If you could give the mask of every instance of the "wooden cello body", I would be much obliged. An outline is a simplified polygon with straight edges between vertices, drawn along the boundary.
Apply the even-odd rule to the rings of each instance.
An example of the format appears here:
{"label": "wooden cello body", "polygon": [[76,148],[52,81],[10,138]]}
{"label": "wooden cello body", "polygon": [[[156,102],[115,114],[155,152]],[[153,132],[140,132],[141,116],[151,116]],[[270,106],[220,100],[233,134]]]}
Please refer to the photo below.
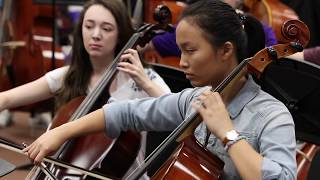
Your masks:
{"label": "wooden cello body", "polygon": [[194,136],[190,136],[184,140],[177,148],[175,152],[163,165],[152,178],[153,179],[161,180],[162,179],[207,179],[218,180],[221,176],[223,169],[224,163],[218,157],[214,155],[206,149],[202,147],[202,145],[196,140]]}
{"label": "wooden cello body", "polygon": [[317,145],[309,143],[303,143],[303,144],[300,150],[299,148],[297,151],[296,160],[297,158],[297,180],[307,180],[312,161],[317,152],[318,154],[320,150],[320,147]]}
{"label": "wooden cello body", "polygon": [[[140,147],[140,134],[130,131],[121,134],[117,139],[108,138],[104,133],[100,133],[77,138],[67,143],[68,144],[58,151],[58,155],[54,158],[66,163],[102,174],[111,178],[119,179],[124,175],[134,160]],[[71,117],[78,111],[82,104],[87,98],[83,96],[74,99],[62,107],[57,113],[50,128],[54,128],[63,124],[75,118],[76,117]],[[49,170],[59,179],[68,178],[75,178],[83,179],[86,177],[82,173],[59,167],[53,167]],[[103,105],[105,101],[100,101],[100,103],[95,103],[94,107],[90,108],[90,111],[97,109]],[[36,179],[45,179],[46,175],[44,173],[35,174]]]}

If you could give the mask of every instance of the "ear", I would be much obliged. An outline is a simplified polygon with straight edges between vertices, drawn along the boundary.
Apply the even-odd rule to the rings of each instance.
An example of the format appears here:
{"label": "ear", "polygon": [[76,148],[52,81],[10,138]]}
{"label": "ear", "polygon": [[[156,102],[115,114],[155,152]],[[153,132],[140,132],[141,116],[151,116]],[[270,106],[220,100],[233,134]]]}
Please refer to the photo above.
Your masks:
{"label": "ear", "polygon": [[220,56],[222,60],[228,60],[232,58],[232,57],[235,52],[235,48],[233,44],[234,43],[232,43],[229,41],[227,41],[227,43],[226,41],[220,49],[221,56]]}

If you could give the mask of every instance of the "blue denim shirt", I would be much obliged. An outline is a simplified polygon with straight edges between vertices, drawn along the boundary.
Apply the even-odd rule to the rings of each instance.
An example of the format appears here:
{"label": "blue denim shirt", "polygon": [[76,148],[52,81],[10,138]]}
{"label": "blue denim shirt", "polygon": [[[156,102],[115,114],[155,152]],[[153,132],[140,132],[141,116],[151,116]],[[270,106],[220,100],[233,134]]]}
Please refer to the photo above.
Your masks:
{"label": "blue denim shirt", "polygon": [[[261,90],[259,86],[249,77],[245,85],[227,107],[235,128],[239,132],[246,137],[249,144],[259,153],[263,156],[262,171],[262,179],[281,179],[285,180],[292,179],[296,179],[296,170],[295,147],[296,147],[294,125],[292,117],[286,107],[279,101],[270,95]],[[103,106],[106,123],[106,132],[108,136],[113,137],[119,136],[121,132],[130,129],[140,130],[166,131],[175,129],[188,115],[194,111],[191,106],[191,103],[205,88],[195,88],[193,89],[187,89],[179,93],[166,95],[159,98],[148,98],[126,102],[115,103]],[[241,179],[241,178],[228,154],[224,149],[221,141],[211,134],[207,148],[209,150],[223,160],[225,164],[224,169],[224,173],[222,179]],[[203,143],[206,133],[205,123],[201,123],[197,128],[194,134],[199,141]]]}

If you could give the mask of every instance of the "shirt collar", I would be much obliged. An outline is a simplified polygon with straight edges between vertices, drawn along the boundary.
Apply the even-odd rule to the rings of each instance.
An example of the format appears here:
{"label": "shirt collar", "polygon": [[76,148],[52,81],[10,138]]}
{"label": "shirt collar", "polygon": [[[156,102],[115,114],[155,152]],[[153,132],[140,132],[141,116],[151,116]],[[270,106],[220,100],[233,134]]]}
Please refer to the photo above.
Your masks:
{"label": "shirt collar", "polygon": [[253,78],[249,74],[248,79],[244,85],[240,90],[239,92],[231,102],[228,106],[228,109],[231,119],[235,119],[240,113],[245,106],[247,104],[255,97],[256,97],[258,93],[260,90],[260,86],[254,82]]}

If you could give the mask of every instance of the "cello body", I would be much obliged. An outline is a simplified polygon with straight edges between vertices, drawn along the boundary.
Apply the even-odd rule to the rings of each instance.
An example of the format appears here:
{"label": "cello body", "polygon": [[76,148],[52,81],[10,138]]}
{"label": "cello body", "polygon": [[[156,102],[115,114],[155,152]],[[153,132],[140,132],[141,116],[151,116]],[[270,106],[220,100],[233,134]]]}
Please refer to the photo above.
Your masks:
{"label": "cello body", "polygon": [[[89,135],[77,138],[70,141],[64,147],[58,151],[56,159],[57,159],[72,165],[97,172],[106,176],[117,179],[121,178],[126,172],[134,160],[140,148],[140,134],[129,131],[123,133],[116,139],[109,138],[103,133]],[[81,103],[85,100],[85,96],[81,96],[73,99],[68,103],[61,107],[56,114],[50,129],[52,129],[70,121],[71,117],[80,106]],[[59,167],[54,167],[49,170],[59,179],[75,177],[81,179],[85,179],[85,176],[81,173]],[[46,177],[44,173],[39,173],[35,175],[36,179],[45,179]],[[95,103],[93,110],[96,109],[104,104]]]}
{"label": "cello body", "polygon": [[296,160],[297,158],[297,180],[307,180],[308,178],[309,172],[311,165],[313,159],[317,152],[318,154],[320,150],[320,147],[314,144],[308,143],[304,143],[299,151],[297,151]]}
{"label": "cello body", "polygon": [[224,163],[218,157],[214,155],[202,146],[196,139],[193,135],[191,135],[184,139],[170,157],[154,175],[152,179],[158,180],[167,179],[204,179],[217,180],[221,177],[223,170]]}

